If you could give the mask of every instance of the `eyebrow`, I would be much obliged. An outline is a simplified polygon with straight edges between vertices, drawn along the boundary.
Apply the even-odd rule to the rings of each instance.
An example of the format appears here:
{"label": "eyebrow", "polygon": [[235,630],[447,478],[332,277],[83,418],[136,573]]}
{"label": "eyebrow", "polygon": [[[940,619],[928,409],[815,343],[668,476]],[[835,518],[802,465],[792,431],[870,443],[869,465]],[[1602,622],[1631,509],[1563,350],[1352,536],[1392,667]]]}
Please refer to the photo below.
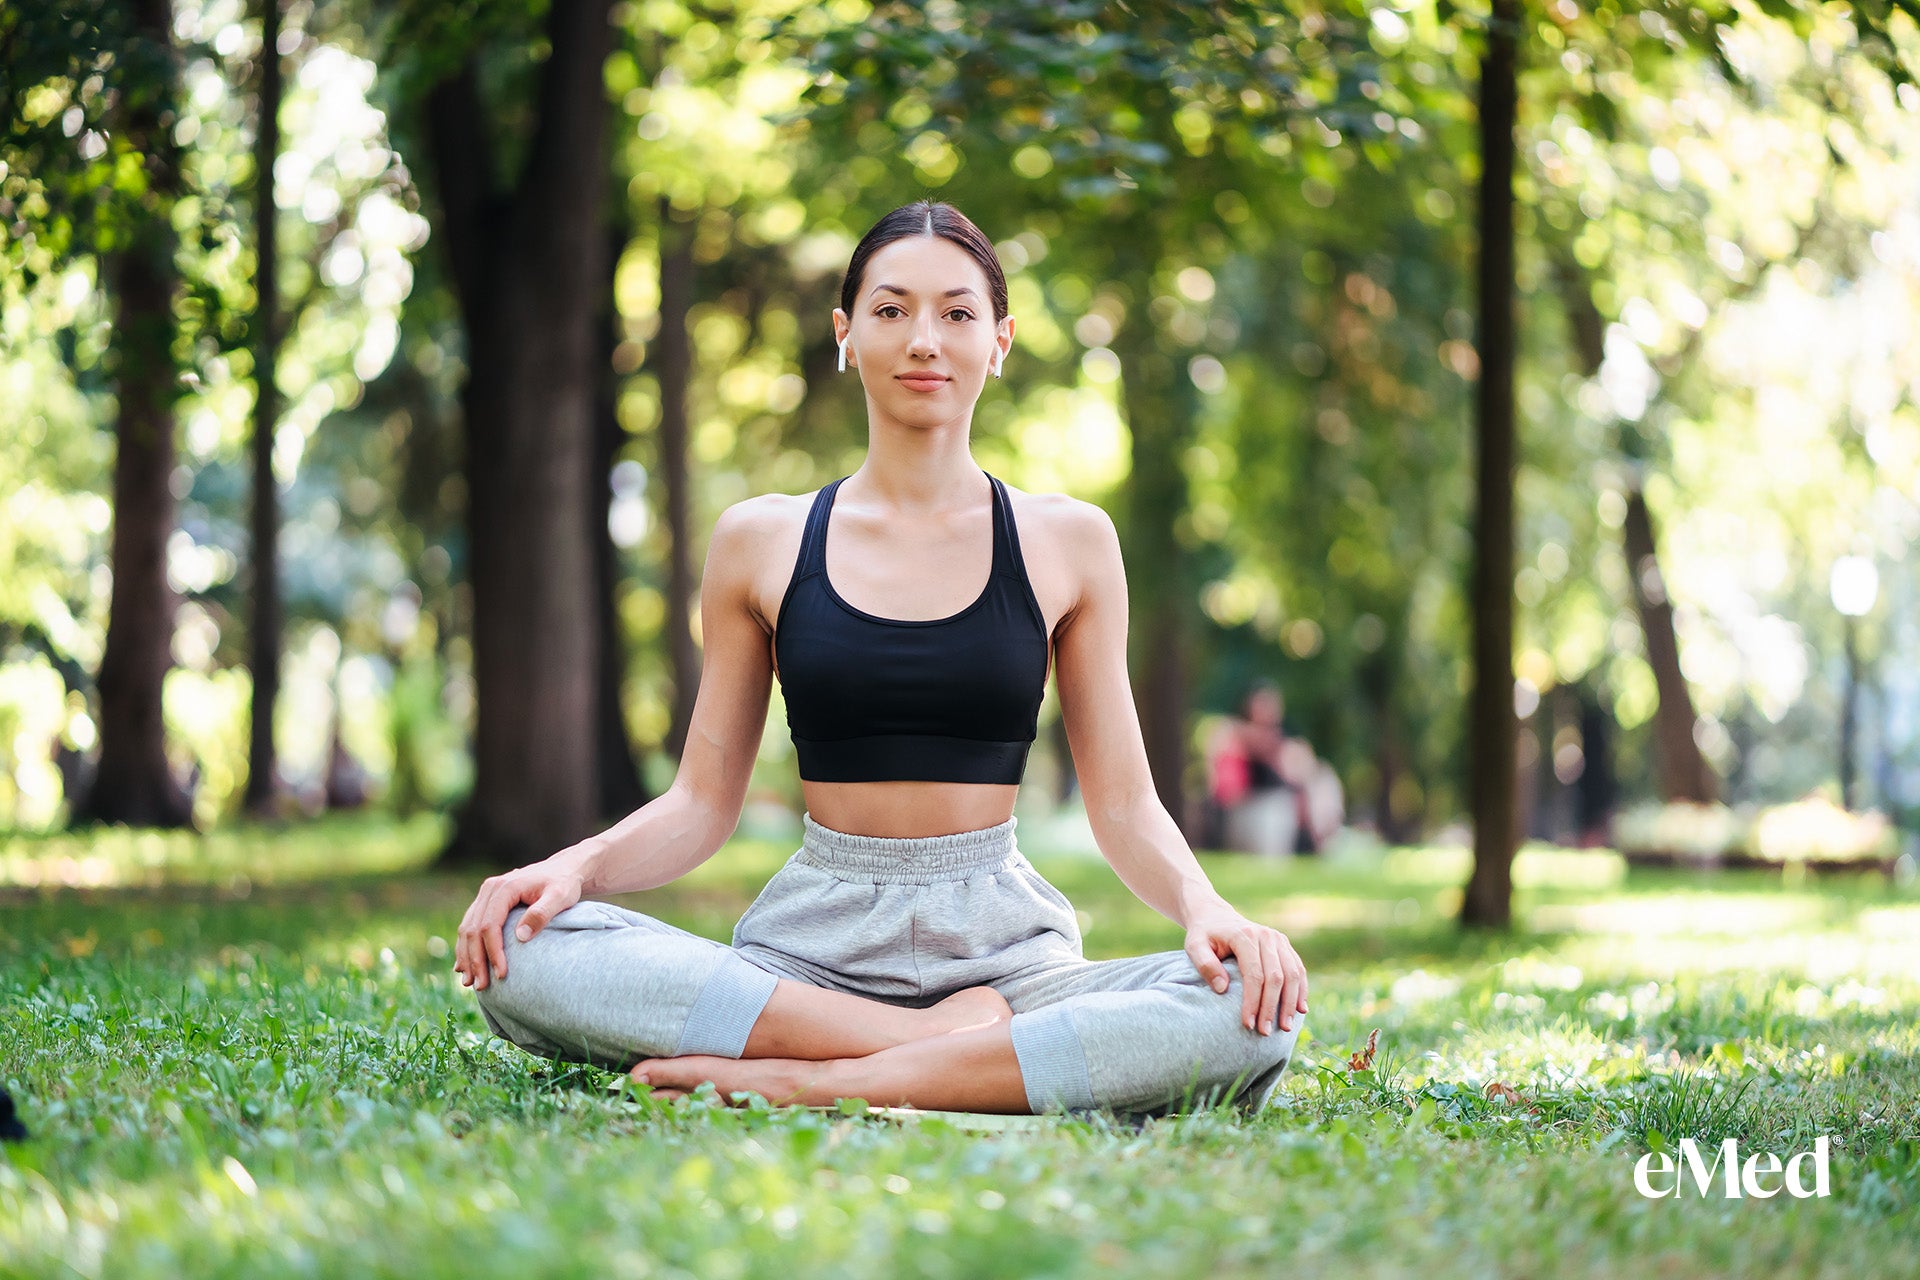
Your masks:
{"label": "eyebrow", "polygon": [[[908,290],[891,284],[882,283],[875,285],[873,291],[877,293],[883,290],[902,296],[911,296]],[[978,295],[969,287],[962,286],[957,288],[947,290],[941,297],[952,297],[962,295]]]}

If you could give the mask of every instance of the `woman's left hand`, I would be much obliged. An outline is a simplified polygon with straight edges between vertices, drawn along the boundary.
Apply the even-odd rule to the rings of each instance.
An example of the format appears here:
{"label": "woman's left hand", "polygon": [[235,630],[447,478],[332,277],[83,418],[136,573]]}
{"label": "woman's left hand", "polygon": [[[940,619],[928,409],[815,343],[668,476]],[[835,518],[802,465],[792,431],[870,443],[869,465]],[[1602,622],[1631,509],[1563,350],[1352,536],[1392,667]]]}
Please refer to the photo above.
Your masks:
{"label": "woman's left hand", "polygon": [[1297,1021],[1294,1015],[1306,1013],[1308,985],[1305,966],[1285,935],[1267,925],[1257,924],[1225,905],[1200,912],[1189,924],[1184,949],[1200,974],[1219,993],[1228,989],[1228,976],[1221,960],[1230,955],[1236,958],[1243,984],[1242,1022],[1245,1026],[1269,1035],[1274,1029],[1291,1030]]}

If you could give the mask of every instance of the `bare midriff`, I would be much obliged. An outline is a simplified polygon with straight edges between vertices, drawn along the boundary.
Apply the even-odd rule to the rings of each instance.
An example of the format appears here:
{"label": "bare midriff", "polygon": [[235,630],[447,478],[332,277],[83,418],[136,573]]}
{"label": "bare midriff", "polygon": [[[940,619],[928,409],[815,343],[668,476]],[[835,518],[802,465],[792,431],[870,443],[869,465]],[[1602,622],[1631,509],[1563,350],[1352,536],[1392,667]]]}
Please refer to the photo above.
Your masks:
{"label": "bare midriff", "polygon": [[1002,824],[1013,815],[1017,784],[965,783],[911,780],[858,782],[802,781],[805,808],[814,821],[832,830],[868,836],[917,838],[977,830]]}

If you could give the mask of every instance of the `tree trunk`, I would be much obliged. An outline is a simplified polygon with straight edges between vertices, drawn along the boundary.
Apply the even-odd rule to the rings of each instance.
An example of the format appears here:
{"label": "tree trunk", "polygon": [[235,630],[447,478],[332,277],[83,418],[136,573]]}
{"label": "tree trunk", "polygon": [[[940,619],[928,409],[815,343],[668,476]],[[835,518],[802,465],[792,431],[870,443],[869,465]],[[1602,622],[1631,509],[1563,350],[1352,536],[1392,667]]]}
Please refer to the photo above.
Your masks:
{"label": "tree trunk", "polygon": [[585,520],[595,401],[596,316],[605,280],[606,101],[602,70],[610,48],[609,0],[554,0],[547,15],[551,52],[542,68],[536,121],[526,166],[510,196],[495,196],[477,81],[469,66],[432,91],[430,129],[469,349],[469,376],[462,398],[466,426],[476,709],[474,786],[442,861],[507,868],[544,857],[597,831],[596,697],[598,690],[595,559]]}
{"label": "tree trunk", "polygon": [[175,523],[176,503],[171,486],[175,464],[174,403],[177,387],[172,350],[177,274],[171,209],[180,192],[180,159],[172,138],[178,60],[171,46],[171,7],[168,0],[133,0],[133,25],[139,37],[164,56],[169,69],[163,88],[152,95],[129,95],[125,134],[144,163],[152,201],[130,229],[130,240],[106,263],[116,306],[117,385],[116,454],[113,478],[112,584],[108,630],[98,678],[100,757],[93,783],[72,813],[72,824],[115,823],[171,827],[192,826],[191,797],[172,776],[166,755],[163,698],[177,599],[167,577],[167,541]]}
{"label": "tree trunk", "polygon": [[1665,800],[1713,803],[1718,797],[1718,779],[1704,758],[1693,733],[1698,721],[1688,685],[1681,670],[1672,610],[1657,563],[1655,533],[1643,491],[1636,486],[1628,490],[1623,534],[1631,589],[1643,626],[1648,661],[1654,673],[1658,698],[1654,719],[1657,787]]}
{"label": "tree trunk", "polygon": [[590,533],[595,549],[597,585],[598,691],[596,698],[599,773],[598,802],[600,819],[610,825],[650,801],[625,720],[621,697],[628,658],[617,607],[620,561],[608,527],[612,495],[609,478],[626,441],[617,413],[619,382],[611,358],[623,334],[613,287],[614,272],[629,235],[625,219],[617,219],[608,232],[606,288],[602,311],[595,419],[596,438],[591,482],[595,498],[590,507]]}
{"label": "tree trunk", "polygon": [[1516,732],[1512,662],[1515,433],[1513,380],[1515,367],[1513,193],[1520,0],[1493,0],[1480,83],[1480,141],[1482,154],[1477,281],[1479,299],[1478,346],[1480,372],[1475,403],[1477,504],[1472,594],[1474,672],[1469,725],[1469,795],[1474,828],[1474,866],[1463,897],[1461,922],[1466,926],[1504,928],[1511,924],[1512,859],[1515,849]]}
{"label": "tree trunk", "polygon": [[277,46],[281,27],[280,0],[261,0],[263,38],[256,109],[257,129],[254,151],[254,209],[256,244],[256,300],[252,325],[256,402],[253,415],[251,544],[250,713],[249,766],[243,805],[250,815],[270,815],[274,810],[276,771],[274,715],[280,683],[283,618],[277,550],[279,503],[272,454],[280,403],[275,381],[277,348],[280,339],[276,221],[273,172],[279,149],[278,114],[282,97],[282,68]]}
{"label": "tree trunk", "polygon": [[659,198],[660,324],[652,350],[661,396],[656,471],[663,483],[668,554],[665,621],[665,635],[672,685],[672,709],[664,749],[677,760],[683,752],[698,688],[701,656],[692,636],[692,612],[696,587],[691,558],[687,401],[692,359],[687,323],[694,292],[693,228],[691,221],[675,214],[668,196]]}

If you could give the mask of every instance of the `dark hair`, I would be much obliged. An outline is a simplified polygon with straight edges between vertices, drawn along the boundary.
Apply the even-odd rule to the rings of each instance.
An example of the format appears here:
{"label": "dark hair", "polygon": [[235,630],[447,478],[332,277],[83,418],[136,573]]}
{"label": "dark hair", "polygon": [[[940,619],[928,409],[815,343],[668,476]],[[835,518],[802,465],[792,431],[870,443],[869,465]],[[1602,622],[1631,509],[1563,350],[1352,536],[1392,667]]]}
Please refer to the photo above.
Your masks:
{"label": "dark hair", "polygon": [[946,202],[923,200],[897,208],[879,220],[864,236],[854,250],[841,288],[841,308],[851,316],[863,280],[866,264],[873,254],[889,243],[916,234],[935,234],[959,246],[981,266],[988,283],[996,322],[1008,315],[1008,291],[1004,273],[990,240],[970,219]]}

